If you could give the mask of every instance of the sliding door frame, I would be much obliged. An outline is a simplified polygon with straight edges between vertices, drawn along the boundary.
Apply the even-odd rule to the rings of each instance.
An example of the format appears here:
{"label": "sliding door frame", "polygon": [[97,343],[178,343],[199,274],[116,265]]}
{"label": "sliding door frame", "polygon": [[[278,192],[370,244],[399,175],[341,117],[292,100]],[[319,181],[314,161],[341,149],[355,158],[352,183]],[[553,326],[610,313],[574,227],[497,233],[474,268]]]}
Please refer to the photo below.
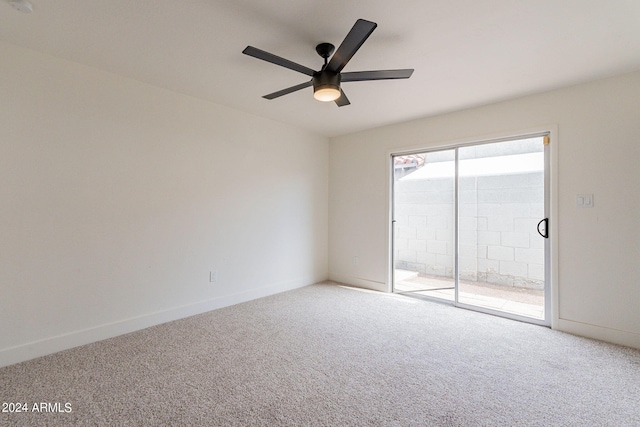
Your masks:
{"label": "sliding door frame", "polygon": [[[442,143],[437,142],[408,148],[401,148],[388,151],[388,252],[388,281],[387,288],[390,292],[394,292],[395,272],[394,245],[395,241],[394,192],[394,158],[398,156],[455,149],[455,174],[454,207],[455,222],[454,233],[455,250],[454,255],[454,270],[455,291],[454,306],[512,319],[556,328],[559,316],[559,306],[557,281],[558,247],[557,158],[558,148],[557,125],[551,125],[537,128],[479,138],[470,138]],[[548,237],[545,241],[545,287],[544,298],[545,310],[544,319],[537,319],[494,310],[458,302],[459,250],[458,236],[459,230],[458,218],[459,210],[459,194],[458,148],[544,136],[548,136],[550,143],[544,147],[544,157],[545,161],[544,170],[544,218],[548,218],[547,229]],[[437,299],[439,303],[447,300]]]}

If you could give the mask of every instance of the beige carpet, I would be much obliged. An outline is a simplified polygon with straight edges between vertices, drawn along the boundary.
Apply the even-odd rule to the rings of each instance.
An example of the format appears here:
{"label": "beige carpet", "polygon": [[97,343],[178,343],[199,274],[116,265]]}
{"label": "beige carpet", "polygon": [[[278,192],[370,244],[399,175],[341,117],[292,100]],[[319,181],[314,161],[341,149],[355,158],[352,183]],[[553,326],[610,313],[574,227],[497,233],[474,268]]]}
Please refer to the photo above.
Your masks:
{"label": "beige carpet", "polygon": [[[63,425],[156,426],[249,426],[253,425],[334,426],[640,426],[640,351],[604,344],[539,327],[407,297],[351,289],[331,284],[319,284],[189,318],[0,369],[0,401],[28,403],[29,413],[0,413],[1,426]],[[33,405],[42,402],[54,412],[33,412]]]}

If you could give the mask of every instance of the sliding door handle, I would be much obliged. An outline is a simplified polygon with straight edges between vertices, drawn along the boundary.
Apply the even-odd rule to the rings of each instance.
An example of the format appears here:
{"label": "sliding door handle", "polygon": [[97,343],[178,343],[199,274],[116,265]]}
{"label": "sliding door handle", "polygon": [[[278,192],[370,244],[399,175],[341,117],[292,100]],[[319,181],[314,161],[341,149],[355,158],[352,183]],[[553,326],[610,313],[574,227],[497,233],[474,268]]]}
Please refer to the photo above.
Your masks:
{"label": "sliding door handle", "polygon": [[[539,222],[537,226],[537,230],[540,235],[545,238],[547,238],[549,237],[548,230],[548,223],[549,219],[548,218],[544,218]],[[544,222],[544,228],[542,233],[541,229],[541,226]]]}

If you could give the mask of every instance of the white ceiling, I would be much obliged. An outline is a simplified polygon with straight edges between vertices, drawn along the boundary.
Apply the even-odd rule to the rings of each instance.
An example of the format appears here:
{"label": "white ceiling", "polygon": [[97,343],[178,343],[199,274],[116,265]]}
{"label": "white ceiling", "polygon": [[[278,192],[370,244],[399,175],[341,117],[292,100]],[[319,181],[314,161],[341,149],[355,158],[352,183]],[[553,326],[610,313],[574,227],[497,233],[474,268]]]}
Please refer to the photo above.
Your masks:
{"label": "white ceiling", "polygon": [[[0,4],[0,40],[87,65],[319,133],[333,136],[502,100],[640,69],[640,0],[268,0],[31,0],[35,10],[30,15],[17,12],[7,4]],[[269,102],[260,96],[306,81],[308,76],[241,54],[248,44],[318,70],[323,61],[315,52],[315,44],[326,41],[338,46],[358,17],[379,23],[377,28],[343,71],[414,68],[414,75],[408,80],[343,83],[352,105],[339,108],[334,104],[314,101],[311,87]]]}

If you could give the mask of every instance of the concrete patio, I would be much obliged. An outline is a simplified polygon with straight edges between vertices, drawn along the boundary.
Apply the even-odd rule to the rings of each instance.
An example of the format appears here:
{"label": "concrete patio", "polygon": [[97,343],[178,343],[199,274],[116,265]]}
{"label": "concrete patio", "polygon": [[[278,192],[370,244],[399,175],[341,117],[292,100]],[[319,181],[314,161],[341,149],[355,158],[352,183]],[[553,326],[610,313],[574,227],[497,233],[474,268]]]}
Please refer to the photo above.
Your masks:
{"label": "concrete patio", "polygon": [[[461,281],[459,283],[459,302],[462,303],[537,319],[544,319],[544,291],[540,290],[514,286],[507,286],[484,282]],[[454,279],[435,276],[430,276],[407,270],[395,269],[395,283],[394,292],[399,293],[408,293],[442,299],[454,302]]]}

